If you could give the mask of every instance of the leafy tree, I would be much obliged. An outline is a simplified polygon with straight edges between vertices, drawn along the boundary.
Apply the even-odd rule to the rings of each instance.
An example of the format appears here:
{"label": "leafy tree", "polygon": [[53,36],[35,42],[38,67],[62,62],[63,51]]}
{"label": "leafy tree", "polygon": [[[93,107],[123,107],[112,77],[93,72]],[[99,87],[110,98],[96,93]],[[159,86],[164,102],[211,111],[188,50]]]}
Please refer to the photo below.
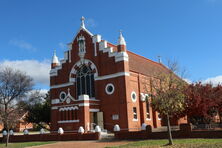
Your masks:
{"label": "leafy tree", "polygon": [[23,108],[24,106],[20,103],[27,93],[31,90],[33,86],[32,79],[24,73],[20,71],[7,67],[0,70],[0,119],[3,123],[5,128],[8,132],[6,143],[6,147],[8,145],[9,137],[9,129],[12,129],[18,121],[22,114],[24,113]]}
{"label": "leafy tree", "polygon": [[49,93],[43,96],[44,95],[39,92],[35,92],[31,95],[29,103],[27,101],[26,109],[28,113],[26,117],[26,121],[28,122],[37,124],[39,127],[43,128],[48,129],[48,128],[50,124],[50,110],[51,112],[50,102]]}
{"label": "leafy tree", "polygon": [[185,107],[185,99],[184,90],[186,86],[186,84],[182,79],[178,77],[175,73],[178,69],[178,64],[175,62],[169,62],[169,71],[165,73],[158,74],[156,79],[152,79],[151,86],[153,90],[152,103],[151,103],[154,110],[158,111],[162,116],[166,116],[167,122],[167,126],[169,141],[169,145],[173,144],[171,131],[170,124],[170,118],[177,116],[179,116],[184,113]]}
{"label": "leafy tree", "polygon": [[194,124],[204,124],[208,123],[208,124],[212,121],[212,117],[216,115],[217,113],[221,114],[222,109],[221,104],[222,106],[222,86],[220,85],[214,87],[212,84],[203,84],[200,82],[194,84],[190,84],[187,88],[185,92],[186,96],[186,100],[187,106],[186,110],[189,117],[190,122]]}

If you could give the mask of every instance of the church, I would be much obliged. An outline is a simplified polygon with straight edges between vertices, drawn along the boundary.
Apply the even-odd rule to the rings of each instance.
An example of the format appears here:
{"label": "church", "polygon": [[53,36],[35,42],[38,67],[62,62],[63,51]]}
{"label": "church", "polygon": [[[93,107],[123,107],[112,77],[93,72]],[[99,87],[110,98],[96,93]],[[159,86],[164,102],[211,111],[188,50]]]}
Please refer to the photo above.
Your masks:
{"label": "church", "polygon": [[[77,131],[81,125],[87,131],[85,132],[94,130],[95,126],[98,125],[102,128],[112,132],[114,127],[117,123],[121,129],[131,131],[139,130],[143,123],[150,125],[155,128],[162,126],[162,120],[160,114],[152,109],[150,102],[151,102],[151,89],[149,80],[156,77],[154,76],[158,73],[169,71],[164,65],[159,62],[156,62],[134,53],[128,50],[125,40],[121,32],[120,33],[118,39],[117,44],[113,44],[102,38],[101,35],[93,34],[85,28],[84,17],[82,17],[80,28],[73,39],[71,43],[68,44],[68,50],[64,52],[64,58],[60,61],[54,52],[50,74],[50,88],[51,110],[51,130],[54,131],[61,127],[66,131]],[[181,119],[176,121],[175,121],[177,125],[185,121],[185,119]]]}

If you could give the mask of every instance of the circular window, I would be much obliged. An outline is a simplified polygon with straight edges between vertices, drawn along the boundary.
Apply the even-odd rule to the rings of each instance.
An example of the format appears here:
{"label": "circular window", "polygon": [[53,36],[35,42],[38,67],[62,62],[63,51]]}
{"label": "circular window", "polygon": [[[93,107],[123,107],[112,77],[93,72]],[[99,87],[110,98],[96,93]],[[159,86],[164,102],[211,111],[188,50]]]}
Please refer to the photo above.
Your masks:
{"label": "circular window", "polygon": [[133,102],[136,102],[137,96],[135,92],[133,91],[131,94],[131,98]]}
{"label": "circular window", "polygon": [[66,93],[65,92],[61,92],[60,94],[60,98],[63,102],[66,97]]}
{"label": "circular window", "polygon": [[107,83],[105,90],[108,95],[113,94],[113,93],[115,89],[113,84],[109,83],[108,85]]}

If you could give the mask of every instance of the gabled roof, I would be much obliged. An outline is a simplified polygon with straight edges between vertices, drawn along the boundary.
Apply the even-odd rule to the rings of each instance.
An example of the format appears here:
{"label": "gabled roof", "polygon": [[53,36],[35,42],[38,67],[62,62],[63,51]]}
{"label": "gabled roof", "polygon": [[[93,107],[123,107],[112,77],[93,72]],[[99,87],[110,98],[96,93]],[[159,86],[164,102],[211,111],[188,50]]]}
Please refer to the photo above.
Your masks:
{"label": "gabled roof", "polygon": [[155,76],[160,73],[164,72],[168,73],[169,71],[170,70],[163,65],[163,64],[155,62],[142,56],[136,54],[132,52],[127,50],[127,51],[129,58],[129,70],[135,72],[149,76]]}
{"label": "gabled roof", "polygon": [[81,19],[81,24],[80,28],[77,32],[75,36],[75,38],[74,36],[72,43],[74,41],[76,37],[82,29],[83,31],[87,32],[90,36],[94,36],[93,35],[88,29],[86,29],[84,21],[85,19],[83,16]]}

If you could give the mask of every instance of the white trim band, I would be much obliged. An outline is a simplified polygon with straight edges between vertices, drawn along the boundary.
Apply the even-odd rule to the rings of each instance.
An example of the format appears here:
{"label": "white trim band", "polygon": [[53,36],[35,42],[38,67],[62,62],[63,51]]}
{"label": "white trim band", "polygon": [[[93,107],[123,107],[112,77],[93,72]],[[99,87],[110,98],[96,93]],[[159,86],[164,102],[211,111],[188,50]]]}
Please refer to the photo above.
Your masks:
{"label": "white trim band", "polygon": [[95,78],[95,81],[100,80],[102,80],[114,78],[122,76],[129,76],[130,75],[129,72],[119,72],[117,73],[116,73],[108,75],[100,76]]}
{"label": "white trim band", "polygon": [[58,123],[75,123],[80,121],[78,120],[67,120],[63,121],[58,121]]}
{"label": "white trim band", "polygon": [[50,86],[50,89],[59,88],[70,86],[75,84],[71,83],[73,82],[68,82],[70,83],[66,83],[57,85]]}

